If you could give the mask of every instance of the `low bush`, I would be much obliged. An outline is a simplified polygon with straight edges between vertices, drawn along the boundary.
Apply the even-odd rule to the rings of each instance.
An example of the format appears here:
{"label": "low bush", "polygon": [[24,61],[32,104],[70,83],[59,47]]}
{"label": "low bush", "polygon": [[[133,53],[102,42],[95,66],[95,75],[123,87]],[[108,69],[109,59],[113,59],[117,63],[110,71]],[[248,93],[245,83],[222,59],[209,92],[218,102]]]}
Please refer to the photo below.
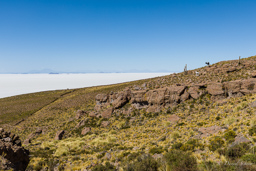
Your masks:
{"label": "low bush", "polygon": [[133,163],[128,163],[124,169],[124,171],[157,171],[159,166],[159,165],[155,159],[150,155],[149,154],[146,154],[139,156],[136,161],[132,162]]}
{"label": "low bush", "polygon": [[172,145],[172,149],[175,149],[180,150],[180,148],[184,145],[181,143],[176,143]]}
{"label": "low bush", "polygon": [[150,149],[149,153],[154,154],[159,154],[165,151],[164,150],[162,147],[154,147]]}
{"label": "low bush", "polygon": [[243,155],[241,158],[242,160],[248,162],[256,164],[256,155],[254,154],[245,154],[247,155]]}
{"label": "low bush", "polygon": [[194,151],[196,147],[197,148],[200,148],[202,151],[204,148],[203,144],[200,143],[198,139],[191,139],[189,140],[179,148],[184,151]]}
{"label": "low bush", "polygon": [[234,160],[241,157],[242,156],[246,153],[249,149],[250,148],[248,144],[244,143],[240,143],[240,144],[235,145],[227,149],[226,154],[227,157],[233,160]]}
{"label": "low bush", "polygon": [[93,171],[115,171],[115,167],[108,162],[106,162],[105,166],[101,164],[96,165],[92,170]]}
{"label": "low bush", "polygon": [[191,155],[190,153],[184,152],[180,150],[172,150],[164,155],[164,157],[168,166],[169,166],[171,170],[178,171],[196,171],[198,170],[197,165],[196,158]]}
{"label": "low bush", "polygon": [[253,127],[249,129],[249,135],[252,136],[255,134],[256,134],[256,125],[253,126]]}
{"label": "low bush", "polygon": [[229,131],[224,134],[224,138],[226,139],[228,143],[234,142],[236,135],[235,131],[231,130]]}
{"label": "low bush", "polygon": [[220,137],[217,136],[213,137],[210,141],[209,149],[212,151],[215,151],[223,146],[225,143],[223,139]]}

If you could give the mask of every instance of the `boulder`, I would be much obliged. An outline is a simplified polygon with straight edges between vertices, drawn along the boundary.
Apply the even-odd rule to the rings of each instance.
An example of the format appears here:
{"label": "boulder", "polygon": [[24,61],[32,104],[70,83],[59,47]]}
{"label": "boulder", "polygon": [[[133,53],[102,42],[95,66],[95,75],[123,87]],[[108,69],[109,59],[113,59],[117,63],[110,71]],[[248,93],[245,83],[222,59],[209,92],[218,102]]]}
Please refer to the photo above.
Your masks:
{"label": "boulder", "polygon": [[101,103],[99,104],[107,102],[108,98],[109,97],[105,94],[98,94],[97,96],[96,94],[95,100],[96,98],[96,102]]}
{"label": "boulder", "polygon": [[180,119],[181,118],[176,115],[171,115],[167,120],[172,123],[175,123],[179,121]]}
{"label": "boulder", "polygon": [[168,87],[165,95],[165,104],[168,104],[179,103],[181,98],[180,96],[183,94],[186,88],[186,86],[177,85],[173,85],[173,86]]}
{"label": "boulder", "polygon": [[87,120],[81,120],[75,127],[75,128],[79,128],[85,125],[85,124]]}
{"label": "boulder", "polygon": [[241,82],[240,80],[236,80],[236,81],[225,82],[224,85],[224,89],[228,91],[227,92],[229,96],[233,96],[233,94],[236,94],[240,92],[241,88]]}
{"label": "boulder", "polygon": [[99,114],[98,113],[93,111],[89,113],[89,117],[95,117]]}
{"label": "boulder", "polygon": [[91,128],[90,127],[86,127],[82,130],[81,135],[85,135],[89,133],[90,131],[91,133]]}
{"label": "boulder", "polygon": [[151,90],[146,93],[146,98],[148,103],[152,105],[161,105],[165,103],[165,96],[167,89],[168,88],[160,88],[162,89]]}
{"label": "boulder", "polygon": [[114,110],[114,109],[115,108],[111,107],[107,109],[101,113],[101,116],[104,118],[110,118]]}
{"label": "boulder", "polygon": [[181,96],[180,98],[182,102],[183,102],[189,99],[190,97],[190,95],[186,89],[185,91]]}
{"label": "boulder", "polygon": [[188,91],[189,95],[194,99],[198,99],[200,97],[199,92],[199,86],[193,86],[189,88]]}
{"label": "boulder", "polygon": [[154,105],[153,106],[149,106],[147,110],[148,113],[153,113],[160,112],[161,111],[160,106]]}
{"label": "boulder", "polygon": [[108,121],[102,121],[101,123],[101,127],[106,127],[111,123]]}
{"label": "boulder", "polygon": [[128,90],[126,90],[122,92],[120,92],[117,96],[117,97],[112,103],[112,104],[116,110],[117,109],[122,107],[128,102],[129,102],[131,96],[131,92],[128,88]]}
{"label": "boulder", "polygon": [[256,93],[256,85],[255,87],[256,79],[254,78],[249,78],[251,79],[244,80],[242,81],[241,90],[241,91],[243,94]]}
{"label": "boulder", "polygon": [[96,104],[94,108],[95,111],[99,111],[104,107],[102,105]]}
{"label": "boulder", "polygon": [[[29,151],[25,149],[22,147],[19,139],[16,135],[5,132],[1,132],[0,136],[1,135],[2,137],[2,133],[5,133],[5,135],[9,135],[5,138],[4,139],[0,139],[0,154],[5,154],[0,156],[0,169],[3,170],[10,170],[25,171],[29,162]],[[10,137],[9,137],[11,134],[12,138]],[[18,144],[15,142],[19,142]]]}
{"label": "boulder", "polygon": [[147,104],[149,102],[147,102],[145,94],[146,94],[146,90],[142,90],[140,91],[133,91],[131,94],[131,103],[139,103],[143,104],[143,103]]}
{"label": "boulder", "polygon": [[79,119],[83,116],[86,115],[86,112],[82,110],[78,110],[76,113],[75,119]]}
{"label": "boulder", "polygon": [[57,132],[55,138],[53,139],[58,140],[62,140],[65,133],[65,131],[63,130],[61,130]]}
{"label": "boulder", "polygon": [[224,95],[223,85],[220,83],[212,83],[208,85],[206,89],[208,92],[210,94],[215,96],[220,95]]}

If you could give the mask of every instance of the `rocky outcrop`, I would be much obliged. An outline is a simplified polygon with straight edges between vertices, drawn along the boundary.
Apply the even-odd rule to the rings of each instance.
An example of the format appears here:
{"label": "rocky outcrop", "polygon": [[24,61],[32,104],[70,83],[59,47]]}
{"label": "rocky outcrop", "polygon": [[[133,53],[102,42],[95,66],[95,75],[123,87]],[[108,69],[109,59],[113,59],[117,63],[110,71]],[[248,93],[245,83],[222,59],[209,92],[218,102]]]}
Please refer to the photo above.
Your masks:
{"label": "rocky outcrop", "polygon": [[[252,78],[245,80],[239,80],[221,83],[215,83],[217,82],[194,84],[186,85],[182,85],[178,84],[167,87],[159,88],[151,90],[134,90],[126,89],[123,91],[116,93],[111,92],[110,94],[98,94],[95,99],[96,99],[96,104],[95,109],[97,112],[101,112],[101,116],[104,118],[110,118],[115,110],[123,107],[125,104],[130,103],[133,108],[138,109],[146,109],[147,112],[157,112],[161,111],[162,107],[166,107],[174,105],[190,99],[197,99],[206,94],[209,94],[213,100],[220,100],[229,97],[233,97],[242,96],[246,94],[252,93],[256,93],[256,78]],[[91,115],[95,117],[92,113]],[[126,113],[126,110],[123,112]]]}
{"label": "rocky outcrop", "polygon": [[0,169],[3,170],[12,170],[21,171],[26,170],[26,168],[29,162],[29,151],[25,149],[21,146],[21,142],[18,136],[9,132],[5,132],[1,127],[0,130],[0,154],[2,154],[0,160]]}

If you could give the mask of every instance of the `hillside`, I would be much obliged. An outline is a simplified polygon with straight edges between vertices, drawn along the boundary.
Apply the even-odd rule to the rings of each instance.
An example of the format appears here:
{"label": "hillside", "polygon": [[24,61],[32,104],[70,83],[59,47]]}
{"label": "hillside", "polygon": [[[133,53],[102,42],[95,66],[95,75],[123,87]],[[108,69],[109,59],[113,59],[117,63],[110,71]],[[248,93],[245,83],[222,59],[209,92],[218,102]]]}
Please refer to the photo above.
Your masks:
{"label": "hillside", "polygon": [[[256,141],[256,77],[256,56],[238,60],[224,61],[197,69],[155,78],[111,85],[69,90],[42,92],[0,99],[0,127],[19,135],[24,147],[30,150],[31,156],[28,170],[54,169],[65,170],[94,170],[98,169],[109,170],[113,167],[119,170],[136,170],[138,162],[143,165],[144,154],[150,154],[157,163],[158,170],[186,170],[186,168],[180,168],[179,164],[175,165],[173,161],[168,162],[172,155],[187,155],[192,156],[191,163],[195,159],[196,164],[190,167],[196,170],[256,170],[256,156],[254,152],[254,145]],[[143,166],[139,166],[142,170]]]}

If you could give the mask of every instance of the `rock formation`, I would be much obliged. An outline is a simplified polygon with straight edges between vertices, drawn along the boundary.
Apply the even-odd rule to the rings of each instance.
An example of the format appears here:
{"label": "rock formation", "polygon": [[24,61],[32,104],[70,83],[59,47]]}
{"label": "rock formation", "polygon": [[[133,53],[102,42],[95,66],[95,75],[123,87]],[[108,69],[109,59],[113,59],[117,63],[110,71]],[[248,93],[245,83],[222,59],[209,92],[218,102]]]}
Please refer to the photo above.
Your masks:
{"label": "rock formation", "polygon": [[[161,88],[150,90],[145,90],[131,91],[129,88],[117,93],[105,94],[98,94],[96,97],[96,104],[95,109],[97,112],[101,112],[101,116],[104,118],[110,118],[112,114],[115,110],[120,108],[124,106],[125,104],[130,103],[132,107],[136,109],[140,109],[145,108],[149,112],[159,112],[162,107],[166,107],[181,103],[182,102],[189,99],[197,99],[204,95],[209,94],[212,100],[220,100],[229,97],[234,97],[241,96],[252,93],[256,93],[256,88],[255,86],[256,82],[256,78],[249,78],[251,79],[231,81],[222,83],[211,82],[213,83],[206,83],[187,85],[181,85],[179,84]],[[91,116],[95,116],[92,113]]]}
{"label": "rock formation", "polygon": [[29,162],[29,151],[25,149],[21,146],[21,141],[18,136],[9,132],[4,131],[4,129],[0,128],[0,152],[1,156],[0,161],[0,169],[3,170],[9,170],[22,171],[26,169]]}

